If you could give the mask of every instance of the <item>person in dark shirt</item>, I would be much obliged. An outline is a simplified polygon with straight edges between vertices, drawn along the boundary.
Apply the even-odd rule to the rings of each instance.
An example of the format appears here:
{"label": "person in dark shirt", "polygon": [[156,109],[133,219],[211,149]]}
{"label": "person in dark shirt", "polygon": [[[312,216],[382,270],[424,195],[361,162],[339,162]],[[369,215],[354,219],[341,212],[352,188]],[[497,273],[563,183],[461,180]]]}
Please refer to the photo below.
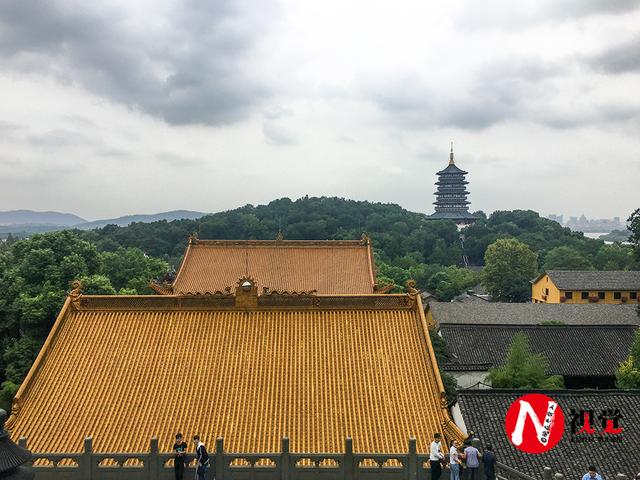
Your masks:
{"label": "person in dark shirt", "polygon": [[205,445],[200,441],[200,437],[197,435],[193,436],[193,440],[196,450],[197,468],[196,473],[198,480],[205,480],[205,476],[208,469],[210,465],[209,458]]}
{"label": "person in dark shirt", "polygon": [[177,433],[175,437],[176,440],[173,446],[173,449],[175,453],[174,462],[175,480],[182,480],[184,475],[185,463],[186,457],[185,456],[187,448],[187,443],[183,441],[183,437],[181,433]]}
{"label": "person in dark shirt", "polygon": [[485,475],[487,480],[495,480],[496,478],[495,468],[496,460],[495,454],[493,453],[491,445],[487,445],[484,452],[482,456],[482,461]]}

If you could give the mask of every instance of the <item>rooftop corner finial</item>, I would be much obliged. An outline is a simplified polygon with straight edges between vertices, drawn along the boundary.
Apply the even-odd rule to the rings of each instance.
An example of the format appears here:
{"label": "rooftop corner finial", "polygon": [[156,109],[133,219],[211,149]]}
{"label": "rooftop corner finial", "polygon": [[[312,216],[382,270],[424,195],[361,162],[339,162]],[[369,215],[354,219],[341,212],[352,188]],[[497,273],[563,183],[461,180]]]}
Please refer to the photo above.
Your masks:
{"label": "rooftop corner finial", "polygon": [[72,289],[69,293],[70,297],[77,298],[82,295],[82,291],[84,287],[84,285],[82,281],[75,279],[71,284]]}
{"label": "rooftop corner finial", "polygon": [[453,145],[453,141],[451,141],[450,156],[449,160],[449,164],[454,164],[454,156]]}

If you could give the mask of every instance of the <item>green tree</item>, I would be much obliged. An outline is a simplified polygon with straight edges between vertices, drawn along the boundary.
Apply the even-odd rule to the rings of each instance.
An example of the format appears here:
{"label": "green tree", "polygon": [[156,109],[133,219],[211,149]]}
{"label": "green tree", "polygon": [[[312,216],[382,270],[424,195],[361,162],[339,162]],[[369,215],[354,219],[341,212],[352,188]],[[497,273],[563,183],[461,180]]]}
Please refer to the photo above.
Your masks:
{"label": "green tree", "polygon": [[625,361],[620,364],[616,374],[616,387],[623,389],[640,389],[640,330],[637,330],[632,344],[629,356]]}
{"label": "green tree", "polygon": [[485,266],[481,275],[482,283],[495,301],[516,302],[525,302],[530,300],[531,292],[530,282],[535,276],[537,272],[537,255],[523,243],[513,238],[507,238],[497,240],[487,248],[485,255]]}
{"label": "green tree", "polygon": [[469,269],[453,266],[449,266],[431,276],[426,284],[429,290],[435,294],[439,301],[450,301],[455,297],[463,293],[478,283],[479,279],[479,274]]}
{"label": "green tree", "polygon": [[452,375],[442,370],[442,366],[446,361],[446,344],[443,338],[437,333],[435,329],[431,329],[429,333],[431,343],[434,350],[434,353],[447,398],[449,405],[452,405],[457,400],[457,392],[458,386],[456,378]]}
{"label": "green tree", "polygon": [[557,375],[547,377],[548,362],[544,355],[532,353],[528,338],[523,332],[519,332],[513,337],[505,365],[489,370],[488,378],[494,388],[536,389],[540,388],[549,389],[559,389],[564,387],[563,378]]}
{"label": "green tree", "polygon": [[544,270],[593,270],[593,266],[590,260],[583,254],[572,247],[564,246],[559,246],[552,249],[546,254],[544,262]]}
{"label": "green tree", "polygon": [[83,289],[82,290],[83,294],[92,295],[114,295],[116,292],[114,288],[111,284],[110,279],[104,275],[90,275],[92,276],[83,277],[80,279],[83,285]]}
{"label": "green tree", "polygon": [[611,244],[609,245],[603,245],[594,258],[594,266],[599,270],[618,270],[635,269],[640,268],[634,258],[633,249],[627,245],[615,244]]}
{"label": "green tree", "polygon": [[76,232],[64,231],[36,235],[26,240],[16,241],[0,249],[0,402],[7,406],[36,356],[64,302],[73,280],[81,279],[85,285],[84,294],[115,294],[117,290],[127,294],[150,293],[147,286],[150,280],[166,272],[168,268],[166,261],[149,257],[136,247],[117,248],[112,252],[99,252],[95,244],[83,238]]}
{"label": "green tree", "polygon": [[628,224],[628,228],[631,232],[629,239],[634,249],[635,254],[638,261],[640,261],[640,208],[637,208],[631,215],[627,220]]}
{"label": "green tree", "polygon": [[101,265],[100,273],[109,279],[112,285],[115,290],[125,289],[134,290],[138,293],[152,293],[148,286],[150,280],[161,276],[169,270],[169,264],[165,261],[145,255],[141,250],[135,247],[119,248],[114,252],[105,252],[100,254]]}

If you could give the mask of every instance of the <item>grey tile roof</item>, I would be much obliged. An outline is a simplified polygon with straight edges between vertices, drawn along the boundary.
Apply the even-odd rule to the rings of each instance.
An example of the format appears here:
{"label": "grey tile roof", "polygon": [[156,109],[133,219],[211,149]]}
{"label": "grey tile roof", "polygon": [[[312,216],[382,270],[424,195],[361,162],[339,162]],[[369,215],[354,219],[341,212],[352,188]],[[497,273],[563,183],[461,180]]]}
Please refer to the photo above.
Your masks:
{"label": "grey tile roof", "polygon": [[566,271],[555,270],[546,272],[555,285],[561,290],[640,290],[640,271]]}
{"label": "grey tile roof", "polygon": [[613,376],[620,362],[627,359],[637,326],[632,325],[602,326],[568,325],[561,326],[513,325],[442,324],[439,329],[446,343],[448,362],[443,365],[443,369],[452,371],[473,370],[483,370],[504,364],[513,338],[517,332],[524,332],[529,339],[532,351],[544,354],[549,362],[549,374],[580,376]]}
{"label": "grey tile roof", "polygon": [[581,325],[640,325],[640,320],[637,311],[637,305],[573,304],[546,304],[482,302],[465,303],[457,302],[430,302],[428,308],[437,324],[455,323],[533,325],[548,321],[561,321],[566,324]]}
{"label": "grey tile roof", "polygon": [[[542,478],[543,467],[547,466],[571,479],[578,479],[586,472],[588,466],[594,464],[605,480],[612,480],[619,472],[633,479],[640,470],[640,455],[637,450],[640,443],[640,391],[598,390],[568,391],[541,391],[557,401],[565,413],[565,433],[560,442],[552,449],[545,453],[534,455],[519,451],[510,443],[505,433],[504,422],[506,412],[511,403],[529,391],[511,390],[465,390],[458,393],[460,408],[468,430],[474,431],[483,442],[492,444],[498,461],[535,478]],[[604,442],[571,443],[571,408],[578,410],[594,409],[594,420],[599,424],[596,418],[601,410],[607,408],[618,408],[623,416],[620,426],[624,429],[619,443]]]}

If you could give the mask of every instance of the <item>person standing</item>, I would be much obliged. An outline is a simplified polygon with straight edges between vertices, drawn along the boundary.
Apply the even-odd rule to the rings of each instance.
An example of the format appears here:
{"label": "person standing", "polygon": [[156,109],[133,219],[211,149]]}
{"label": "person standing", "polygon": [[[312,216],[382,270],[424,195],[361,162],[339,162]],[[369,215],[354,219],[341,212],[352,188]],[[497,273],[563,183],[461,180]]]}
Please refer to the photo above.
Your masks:
{"label": "person standing", "polygon": [[175,442],[173,446],[173,449],[175,453],[174,464],[175,480],[183,480],[184,470],[185,466],[187,443],[183,441],[183,437],[181,433],[177,433],[175,437]]}
{"label": "person standing", "polygon": [[461,464],[460,455],[458,449],[458,443],[456,440],[452,440],[449,454],[450,472],[451,476],[451,480],[460,480],[460,470]]}
{"label": "person standing", "polygon": [[496,480],[496,475],[495,469],[496,459],[495,454],[493,453],[491,445],[487,445],[485,451],[482,456],[482,461],[486,480]]}
{"label": "person standing", "polygon": [[200,437],[196,434],[193,439],[196,451],[196,458],[197,462],[196,475],[198,480],[205,480],[205,476],[208,469],[210,465],[209,456],[204,443],[200,441]]}
{"label": "person standing", "polygon": [[468,480],[476,480],[479,471],[480,461],[480,453],[477,448],[472,445],[470,445],[465,448],[463,456],[466,462],[466,466],[469,472]]}
{"label": "person standing", "polygon": [[431,471],[431,480],[439,480],[441,473],[441,463],[444,458],[441,449],[441,438],[440,433],[434,433],[434,439],[431,444],[430,449],[430,458],[429,456]]}
{"label": "person standing", "polygon": [[597,471],[596,467],[592,465],[588,467],[588,472],[583,475],[582,480],[602,480],[602,476],[601,475],[597,473]]}

